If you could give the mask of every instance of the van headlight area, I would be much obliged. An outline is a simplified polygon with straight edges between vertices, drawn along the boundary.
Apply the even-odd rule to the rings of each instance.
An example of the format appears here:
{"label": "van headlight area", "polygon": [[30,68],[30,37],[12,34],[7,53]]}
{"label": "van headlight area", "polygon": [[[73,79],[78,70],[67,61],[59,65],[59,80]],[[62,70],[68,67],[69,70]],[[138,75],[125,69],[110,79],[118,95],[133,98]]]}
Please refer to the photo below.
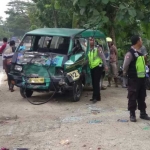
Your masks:
{"label": "van headlight area", "polygon": [[15,64],[14,70],[21,72],[22,70],[22,66],[16,65]]}

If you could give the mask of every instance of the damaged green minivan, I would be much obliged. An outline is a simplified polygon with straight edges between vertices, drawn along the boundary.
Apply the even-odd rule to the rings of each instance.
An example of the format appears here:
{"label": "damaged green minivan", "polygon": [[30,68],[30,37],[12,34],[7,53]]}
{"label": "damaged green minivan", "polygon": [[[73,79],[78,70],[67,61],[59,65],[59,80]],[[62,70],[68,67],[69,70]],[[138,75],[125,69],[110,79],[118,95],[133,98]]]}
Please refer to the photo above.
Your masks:
{"label": "damaged green minivan", "polygon": [[13,84],[20,88],[20,92],[23,97],[31,97],[34,91],[39,92],[46,92],[55,91],[56,93],[61,91],[63,93],[67,92],[71,93],[72,97],[72,101],[79,101],[81,96],[83,87],[91,86],[91,81],[90,70],[87,61],[88,54],[89,48],[89,43],[88,38],[93,36],[96,40],[95,47],[98,43],[101,45],[106,57],[109,58],[109,49],[107,44],[105,35],[102,32],[94,30],[77,29],[57,28],[43,28],[41,29],[37,29],[26,33],[20,44],[16,50],[13,57],[12,62],[12,68],[10,74]]}

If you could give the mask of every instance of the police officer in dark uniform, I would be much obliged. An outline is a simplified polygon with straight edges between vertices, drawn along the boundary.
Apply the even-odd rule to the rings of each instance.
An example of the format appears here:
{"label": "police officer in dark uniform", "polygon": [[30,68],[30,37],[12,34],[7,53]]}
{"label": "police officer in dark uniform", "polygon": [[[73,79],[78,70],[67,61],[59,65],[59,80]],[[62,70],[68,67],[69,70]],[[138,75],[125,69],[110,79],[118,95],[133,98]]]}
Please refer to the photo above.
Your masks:
{"label": "police officer in dark uniform", "polygon": [[100,80],[102,73],[103,69],[102,66],[104,65],[106,72],[108,69],[108,68],[106,64],[106,60],[102,50],[101,47],[95,47],[95,42],[94,38],[90,37],[89,40],[90,46],[90,50],[88,56],[89,65],[91,73],[92,81],[93,91],[93,95],[91,100],[89,100],[94,102],[92,103],[96,103],[96,102],[101,100],[100,91]]}
{"label": "police officer in dark uniform", "polygon": [[136,122],[136,117],[135,112],[137,108],[137,104],[138,104],[138,108],[140,111],[140,117],[141,119],[150,120],[150,118],[146,113],[146,105],[145,101],[146,95],[145,76],[145,60],[143,55],[140,51],[140,49],[142,46],[142,40],[140,36],[136,35],[135,35],[131,38],[132,46],[125,56],[125,58],[123,66],[123,72],[124,76],[128,75],[128,109],[130,112],[130,121],[132,122]]}

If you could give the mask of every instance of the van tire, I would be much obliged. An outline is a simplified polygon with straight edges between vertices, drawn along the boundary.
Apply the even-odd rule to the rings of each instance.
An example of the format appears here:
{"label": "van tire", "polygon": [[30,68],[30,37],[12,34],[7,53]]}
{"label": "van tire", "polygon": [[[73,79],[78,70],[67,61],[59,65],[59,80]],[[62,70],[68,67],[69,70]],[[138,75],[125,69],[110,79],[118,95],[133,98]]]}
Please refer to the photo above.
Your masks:
{"label": "van tire", "polygon": [[28,98],[32,96],[33,92],[32,90],[23,88],[20,88],[20,93],[23,98]]}
{"label": "van tire", "polygon": [[75,102],[79,101],[81,97],[83,89],[81,80],[78,80],[73,83],[72,97],[72,101]]}

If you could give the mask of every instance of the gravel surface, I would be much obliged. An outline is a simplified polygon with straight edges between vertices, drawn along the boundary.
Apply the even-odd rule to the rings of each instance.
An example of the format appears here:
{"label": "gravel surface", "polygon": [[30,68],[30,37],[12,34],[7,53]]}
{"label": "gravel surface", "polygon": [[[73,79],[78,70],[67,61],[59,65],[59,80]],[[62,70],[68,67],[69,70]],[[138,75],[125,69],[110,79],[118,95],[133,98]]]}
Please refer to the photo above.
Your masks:
{"label": "gravel surface", "polygon": [[[133,123],[129,122],[129,113],[127,110],[127,89],[118,88],[112,87],[102,92],[102,101],[95,104],[92,104],[89,100],[93,92],[85,90],[80,101],[75,103],[71,102],[68,97],[60,94],[57,94],[52,100],[47,103],[43,105],[37,106],[30,104],[26,99],[22,98],[19,92],[19,88],[15,88],[15,92],[11,93],[8,89],[7,82],[3,80],[7,77],[2,76],[2,72],[0,72],[1,76],[0,89],[0,147],[5,147],[13,150],[16,148],[27,148],[31,150],[149,150],[150,128],[150,122],[139,119],[139,111],[137,111],[137,122]],[[34,93],[32,99],[32,100],[45,99],[49,98],[51,96],[48,94],[44,94]],[[147,104],[148,108],[147,111],[150,115],[150,95],[148,90],[147,95]]]}

